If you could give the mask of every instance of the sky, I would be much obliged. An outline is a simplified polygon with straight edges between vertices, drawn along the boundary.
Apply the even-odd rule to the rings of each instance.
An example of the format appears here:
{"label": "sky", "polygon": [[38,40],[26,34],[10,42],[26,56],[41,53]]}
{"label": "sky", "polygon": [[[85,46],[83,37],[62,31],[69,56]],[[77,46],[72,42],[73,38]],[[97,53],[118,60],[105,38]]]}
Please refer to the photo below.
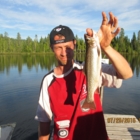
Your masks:
{"label": "sky", "polygon": [[7,32],[9,37],[16,38],[19,31],[22,39],[26,39],[29,35],[33,40],[37,34],[38,38],[47,36],[54,27],[60,25],[65,25],[70,27],[73,31],[76,36],[77,34],[79,38],[83,38],[84,34],[85,34],[86,28],[91,28],[95,31],[99,30],[102,20],[102,11],[106,12],[107,16],[110,11],[118,18],[119,24],[118,26],[124,29],[126,35],[131,39],[134,32],[137,34],[140,29],[140,0],[84,0],[0,0],[0,34]]}

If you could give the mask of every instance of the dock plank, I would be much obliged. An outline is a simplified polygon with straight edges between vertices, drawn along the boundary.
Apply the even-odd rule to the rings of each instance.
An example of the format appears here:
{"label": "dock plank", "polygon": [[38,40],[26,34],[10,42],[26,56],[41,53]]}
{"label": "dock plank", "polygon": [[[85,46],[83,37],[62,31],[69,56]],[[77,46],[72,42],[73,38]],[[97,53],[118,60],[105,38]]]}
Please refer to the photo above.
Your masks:
{"label": "dock plank", "polygon": [[105,121],[106,125],[107,132],[110,139],[111,140],[140,140],[140,123],[134,115],[129,115],[113,114],[104,114]]}

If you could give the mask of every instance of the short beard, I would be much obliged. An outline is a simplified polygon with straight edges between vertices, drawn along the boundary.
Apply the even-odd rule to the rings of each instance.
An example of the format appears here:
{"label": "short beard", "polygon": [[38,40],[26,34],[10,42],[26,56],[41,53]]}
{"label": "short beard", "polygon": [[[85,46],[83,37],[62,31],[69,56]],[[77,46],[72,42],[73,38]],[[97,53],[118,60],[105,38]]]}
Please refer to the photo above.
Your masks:
{"label": "short beard", "polygon": [[73,61],[74,60],[68,60],[64,62],[60,61],[58,61],[58,65],[60,66],[64,66],[71,65]]}

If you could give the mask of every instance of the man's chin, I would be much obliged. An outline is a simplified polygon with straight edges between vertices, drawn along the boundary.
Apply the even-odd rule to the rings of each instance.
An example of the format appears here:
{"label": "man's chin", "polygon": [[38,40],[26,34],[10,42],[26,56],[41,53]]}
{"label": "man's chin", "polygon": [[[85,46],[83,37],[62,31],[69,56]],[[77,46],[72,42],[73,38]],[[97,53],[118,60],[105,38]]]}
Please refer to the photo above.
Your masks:
{"label": "man's chin", "polygon": [[72,62],[73,61],[67,61],[69,60],[65,61],[59,61],[59,65],[64,66],[65,66]]}
{"label": "man's chin", "polygon": [[67,62],[60,62],[59,64],[62,66],[66,66],[67,64]]}
{"label": "man's chin", "polygon": [[59,65],[63,66],[67,65],[67,61],[61,61],[63,60],[59,61],[61,60],[58,61]]}

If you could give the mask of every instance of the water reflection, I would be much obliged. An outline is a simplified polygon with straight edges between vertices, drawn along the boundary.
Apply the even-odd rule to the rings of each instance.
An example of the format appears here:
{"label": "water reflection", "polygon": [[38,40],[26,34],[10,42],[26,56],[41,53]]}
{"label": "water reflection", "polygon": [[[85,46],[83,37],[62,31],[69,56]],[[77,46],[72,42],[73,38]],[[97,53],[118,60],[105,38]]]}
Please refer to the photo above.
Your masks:
{"label": "water reflection", "polygon": [[[55,58],[53,54],[47,54],[35,55],[31,55],[25,54],[27,55],[0,55],[0,72],[2,72],[6,71],[7,74],[9,74],[9,71],[11,67],[17,67],[19,73],[22,73],[22,69],[25,64],[29,71],[31,68],[35,67],[37,73],[39,67],[41,67],[41,69],[48,69],[49,72],[54,66],[57,63]],[[132,68],[133,72],[135,72],[137,77],[139,77],[140,69],[140,55],[133,55],[123,54],[123,55],[127,60],[130,64],[131,68]],[[75,59],[79,61],[84,61],[85,57],[85,54],[83,53],[79,54],[77,54],[75,55]]]}
{"label": "water reflection", "polygon": [[25,54],[27,55],[0,55],[0,72],[2,72],[6,71],[8,75],[9,73],[9,71],[11,67],[16,67],[18,68],[18,72],[21,73],[22,73],[23,66],[26,66],[30,71],[34,66],[37,72],[38,70],[38,68],[41,67],[41,69],[45,69],[44,68],[49,70],[49,72],[52,68],[56,63],[56,62],[55,58],[53,54],[49,54],[35,55],[29,55]]}
{"label": "water reflection", "polygon": [[[38,100],[39,96],[39,92],[41,81],[44,75],[54,67],[57,63],[55,58],[53,54],[29,55],[0,55],[0,95],[0,108],[1,112],[0,119],[0,124],[4,124],[12,122],[16,122],[17,124],[13,136],[12,140],[28,140],[30,139],[37,140],[37,131],[38,123],[34,119],[35,114]],[[130,64],[134,73],[134,75],[131,79],[124,81],[122,87],[119,89],[104,89],[104,96],[103,107],[105,113],[118,114],[131,114],[135,115],[140,118],[140,110],[139,106],[140,106],[139,102],[140,96],[139,92],[140,88],[139,83],[139,78],[138,78],[140,71],[140,56],[136,55],[130,56],[132,55],[124,55]],[[84,61],[85,57],[85,54],[76,54],[75,59],[79,61]],[[7,74],[9,76],[4,76]]]}

